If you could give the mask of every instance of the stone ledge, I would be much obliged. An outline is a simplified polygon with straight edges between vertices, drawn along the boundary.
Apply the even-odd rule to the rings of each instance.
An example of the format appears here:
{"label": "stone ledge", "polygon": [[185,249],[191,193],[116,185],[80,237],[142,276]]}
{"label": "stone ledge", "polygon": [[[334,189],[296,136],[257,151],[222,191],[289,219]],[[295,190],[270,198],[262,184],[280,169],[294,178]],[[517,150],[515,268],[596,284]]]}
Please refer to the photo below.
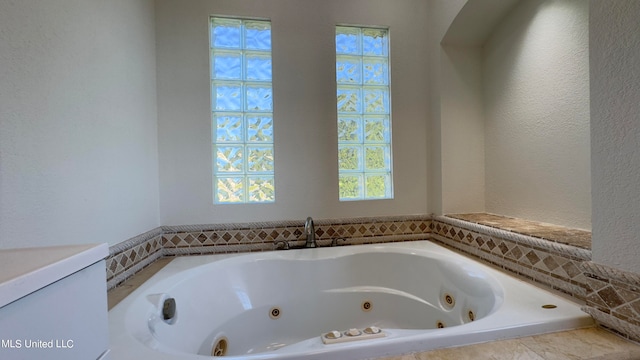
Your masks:
{"label": "stone ledge", "polygon": [[445,217],[457,219],[469,222],[519,234],[534,238],[542,239],[554,243],[558,243],[589,250],[591,249],[591,232],[552,224],[486,213],[465,213],[463,214],[449,214]]}

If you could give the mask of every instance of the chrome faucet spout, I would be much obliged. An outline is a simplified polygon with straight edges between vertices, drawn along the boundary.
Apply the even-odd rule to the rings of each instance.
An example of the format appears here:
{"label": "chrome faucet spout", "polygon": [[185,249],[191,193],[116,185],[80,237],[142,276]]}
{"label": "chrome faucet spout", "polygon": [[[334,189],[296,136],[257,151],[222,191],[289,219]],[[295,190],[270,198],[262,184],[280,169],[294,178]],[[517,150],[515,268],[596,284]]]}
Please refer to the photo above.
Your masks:
{"label": "chrome faucet spout", "polygon": [[313,219],[310,217],[308,217],[305,222],[305,228],[306,242],[305,247],[308,248],[313,248],[317,247],[315,235],[315,231]]}

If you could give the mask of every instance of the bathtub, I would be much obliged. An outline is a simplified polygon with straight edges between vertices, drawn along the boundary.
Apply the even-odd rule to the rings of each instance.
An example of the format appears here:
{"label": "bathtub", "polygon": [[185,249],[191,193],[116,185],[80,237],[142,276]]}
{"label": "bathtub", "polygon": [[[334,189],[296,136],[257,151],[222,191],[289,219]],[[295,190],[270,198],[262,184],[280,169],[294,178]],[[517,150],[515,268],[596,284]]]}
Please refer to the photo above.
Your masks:
{"label": "bathtub", "polygon": [[429,241],[293,250],[233,255],[192,256],[176,258],[109,312],[110,337],[112,357],[119,360],[148,359],[205,359],[217,354],[232,359],[366,359],[590,326],[593,320],[574,303],[448,250]]}

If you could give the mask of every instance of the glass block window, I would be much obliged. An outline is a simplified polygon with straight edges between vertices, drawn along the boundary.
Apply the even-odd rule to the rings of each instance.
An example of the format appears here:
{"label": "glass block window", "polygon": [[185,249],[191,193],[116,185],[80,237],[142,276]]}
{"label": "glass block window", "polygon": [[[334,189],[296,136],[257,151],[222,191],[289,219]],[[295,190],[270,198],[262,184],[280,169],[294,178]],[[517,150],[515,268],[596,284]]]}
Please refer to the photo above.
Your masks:
{"label": "glass block window", "polygon": [[211,17],[210,22],[211,104],[212,108],[213,174],[214,203],[224,204],[239,203],[261,203],[275,201],[273,115],[271,39],[271,26],[269,21],[248,20]]}
{"label": "glass block window", "polygon": [[391,127],[390,108],[389,39],[387,29],[338,26],[336,30],[336,74],[337,90],[339,197],[341,201],[353,200],[384,199],[393,197],[392,182]]}

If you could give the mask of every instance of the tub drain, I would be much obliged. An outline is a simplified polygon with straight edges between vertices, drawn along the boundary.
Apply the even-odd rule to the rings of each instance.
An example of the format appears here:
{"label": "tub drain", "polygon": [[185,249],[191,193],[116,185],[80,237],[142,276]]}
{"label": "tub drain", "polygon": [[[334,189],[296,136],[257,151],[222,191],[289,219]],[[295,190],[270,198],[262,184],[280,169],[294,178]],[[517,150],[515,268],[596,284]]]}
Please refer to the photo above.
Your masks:
{"label": "tub drain", "polygon": [[445,326],[446,326],[444,322],[440,321],[439,320],[436,324],[437,328],[442,329],[440,328],[445,328]]}
{"label": "tub drain", "polygon": [[227,351],[227,339],[223,337],[223,338],[218,339],[213,347],[211,352],[211,356],[218,357],[225,356]]}

